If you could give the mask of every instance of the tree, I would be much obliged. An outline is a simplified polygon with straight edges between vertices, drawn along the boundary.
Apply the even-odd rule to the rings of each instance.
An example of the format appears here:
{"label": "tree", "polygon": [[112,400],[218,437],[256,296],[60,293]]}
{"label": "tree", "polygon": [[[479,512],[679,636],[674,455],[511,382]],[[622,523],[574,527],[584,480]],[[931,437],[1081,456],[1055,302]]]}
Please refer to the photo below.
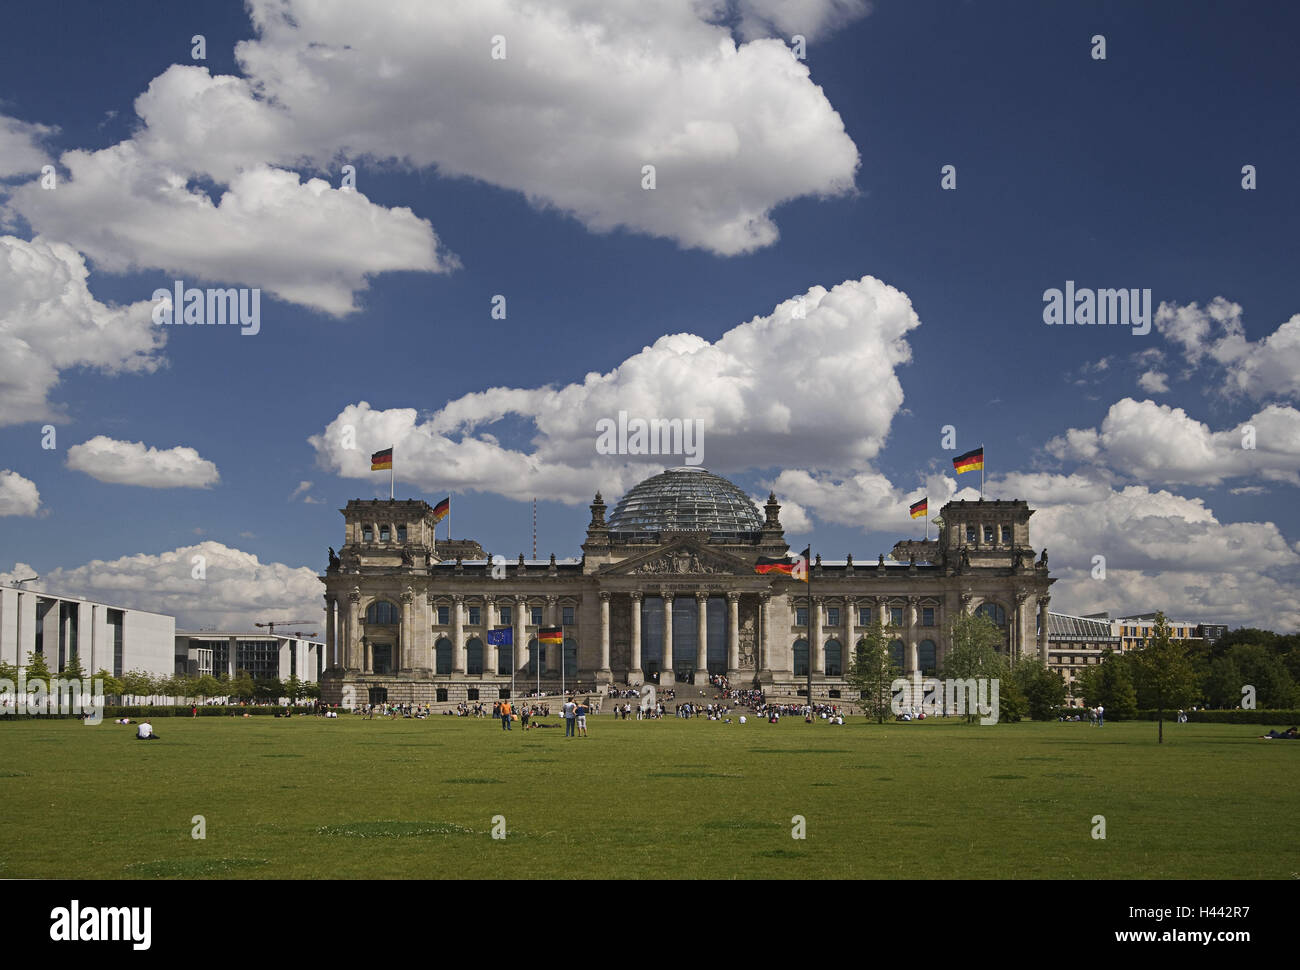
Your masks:
{"label": "tree", "polygon": [[320,699],[320,687],[319,683],[310,682],[303,685],[303,696],[315,700]]}
{"label": "tree", "polygon": [[194,692],[200,699],[204,699],[219,695],[223,693],[224,688],[223,684],[210,674],[205,674],[198,678],[194,685]]}
{"label": "tree", "polygon": [[1037,657],[1021,659],[1014,669],[1012,679],[1025,698],[1028,715],[1035,720],[1050,720],[1055,710],[1064,704],[1066,693],[1066,685],[1061,675],[1051,670]]}
{"label": "tree", "polygon": [[258,679],[254,681],[254,697],[259,700],[275,701],[284,695],[284,686],[278,678],[270,678]]}
{"label": "tree", "polygon": [[1158,611],[1152,630],[1152,636],[1147,646],[1133,653],[1131,659],[1137,686],[1154,702],[1158,721],[1158,741],[1163,744],[1163,719],[1166,706],[1185,706],[1196,696],[1196,675],[1187,656],[1187,650],[1183,641],[1174,639],[1170,636],[1168,623],[1163,613]]}
{"label": "tree", "polygon": [[28,653],[27,662],[25,668],[26,678],[29,684],[34,681],[41,680],[45,682],[47,686],[50,678],[50,672],[43,653],[33,651]]}
{"label": "tree", "polygon": [[94,680],[98,680],[102,682],[102,691],[105,696],[115,696],[120,697],[125,691],[122,681],[111,674],[105,669],[102,668],[94,674]]}
{"label": "tree", "polygon": [[63,671],[58,675],[68,679],[76,679],[79,681],[84,681],[86,676],[80,660],[79,654],[74,653],[70,661],[65,665]]}
{"label": "tree", "polygon": [[1135,718],[1138,710],[1136,693],[1129,665],[1129,657],[1106,650],[1103,655],[1101,664],[1086,670],[1076,682],[1076,695],[1082,696],[1089,706],[1102,706],[1114,720],[1125,720]]}
{"label": "tree", "polygon": [[303,683],[299,679],[296,674],[292,674],[288,680],[284,682],[284,696],[288,698],[291,702],[296,701],[303,696]]}
{"label": "tree", "polygon": [[1228,708],[1237,706],[1242,698],[1241,688],[1246,682],[1231,656],[1221,656],[1210,661],[1208,669],[1202,676],[1201,689],[1210,707],[1219,708]]}
{"label": "tree", "polygon": [[846,680],[861,692],[863,710],[870,716],[876,717],[878,723],[883,723],[889,707],[889,691],[893,680],[901,674],[900,668],[894,663],[889,647],[890,639],[883,626],[878,624],[869,628],[856,645]]}
{"label": "tree", "polygon": [[[944,679],[973,679],[1004,680],[1006,672],[1006,667],[997,647],[1003,642],[1002,632],[985,614],[960,614],[949,626],[950,649],[945,657],[942,672]],[[973,722],[977,712],[969,709],[966,714],[968,723]]]}
{"label": "tree", "polygon": [[1256,690],[1257,705],[1262,708],[1286,709],[1291,707],[1295,700],[1295,684],[1289,672],[1277,653],[1258,643],[1239,643],[1232,647],[1227,658],[1237,669],[1241,678],[1236,685],[1235,696],[1230,706],[1237,706],[1240,702],[1242,685],[1253,685]]}
{"label": "tree", "polygon": [[229,684],[230,696],[238,699],[247,701],[253,698],[255,689],[254,682],[250,674],[245,670],[238,670],[235,677]]}
{"label": "tree", "polygon": [[123,688],[122,693],[136,698],[151,696],[154,692],[154,678],[148,672],[141,670],[132,670],[124,673],[121,679]]}

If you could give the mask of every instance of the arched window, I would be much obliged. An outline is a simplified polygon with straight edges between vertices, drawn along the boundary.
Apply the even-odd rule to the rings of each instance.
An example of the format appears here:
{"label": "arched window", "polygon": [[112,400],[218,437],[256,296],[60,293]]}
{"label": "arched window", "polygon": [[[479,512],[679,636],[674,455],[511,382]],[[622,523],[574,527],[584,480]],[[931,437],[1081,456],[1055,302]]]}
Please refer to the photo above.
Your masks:
{"label": "arched window", "polygon": [[396,605],[388,601],[379,600],[370,604],[367,609],[365,622],[368,624],[395,625],[400,623],[400,612]]}
{"label": "arched window", "polygon": [[497,674],[510,675],[513,670],[513,645],[509,644],[504,644],[497,647],[498,664]]}
{"label": "arched window", "polygon": [[444,637],[437,640],[435,647],[435,674],[452,674],[452,645],[449,639]]}
{"label": "arched window", "polygon": [[469,640],[466,646],[467,658],[467,674],[483,674],[484,649],[482,641],[475,636]]}
{"label": "arched window", "polygon": [[900,670],[905,668],[905,650],[903,642],[897,639],[890,643],[889,648],[891,660]]}
{"label": "arched window", "polygon": [[528,647],[529,657],[527,671],[530,676],[537,676],[539,672],[544,675],[547,671],[545,646],[539,644],[537,638],[533,637],[529,641]]}
{"label": "arched window", "polygon": [[793,672],[795,676],[807,676],[809,669],[809,648],[806,640],[800,639],[795,641],[793,648]]}
{"label": "arched window", "polygon": [[576,677],[578,672],[578,646],[576,640],[570,638],[566,638],[563,645],[564,649],[564,673],[566,677]]}
{"label": "arched window", "polygon": [[998,627],[1005,627],[1007,623],[1006,611],[1002,606],[994,602],[984,602],[976,611],[977,614],[982,614],[986,616]]}
{"label": "arched window", "polygon": [[925,639],[919,644],[918,653],[918,664],[923,675],[935,675],[937,666],[937,648],[935,642],[929,639]]}
{"label": "arched window", "polygon": [[843,672],[842,659],[842,646],[836,638],[826,641],[825,650],[825,672],[827,676],[842,676]]}

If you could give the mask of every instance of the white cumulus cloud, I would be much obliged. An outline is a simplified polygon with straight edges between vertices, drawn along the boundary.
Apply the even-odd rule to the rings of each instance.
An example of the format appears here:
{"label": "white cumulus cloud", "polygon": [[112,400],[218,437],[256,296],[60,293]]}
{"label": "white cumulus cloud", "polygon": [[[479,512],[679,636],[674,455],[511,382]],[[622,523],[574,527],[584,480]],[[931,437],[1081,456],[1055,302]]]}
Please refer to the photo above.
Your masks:
{"label": "white cumulus cloud", "polygon": [[147,446],[142,442],[121,441],[100,435],[67,449],[67,467],[83,472],[102,482],[158,488],[174,488],[178,487],[205,488],[219,482],[219,475],[215,464],[202,458],[194,448],[184,446],[162,449]]}
{"label": "white cumulus cloud", "polygon": [[152,372],[163,363],[158,353],[164,341],[164,334],[151,320],[152,304],[145,300],[126,306],[105,305],[94,298],[87,287],[88,268],[82,256],[68,245],[40,238],[28,241],[12,236],[0,236],[0,425],[56,418],[63,412],[47,399],[63,372],[78,367],[94,368],[108,374]]}
{"label": "white cumulus cloud", "polygon": [[40,507],[40,498],[38,489],[34,482],[15,472],[7,470],[0,470],[0,516],[31,516],[36,514]]}
{"label": "white cumulus cloud", "polygon": [[[692,334],[666,335],[610,370],[561,387],[521,388],[497,387],[456,398],[422,419],[413,408],[378,411],[365,402],[347,406],[321,433],[309,439],[323,467],[346,477],[370,478],[369,454],[392,443],[397,477],[429,488],[482,490],[521,500],[543,493],[570,504],[587,501],[596,487],[616,495],[647,475],[647,467],[684,464],[683,458],[596,454],[597,423],[626,413],[629,420],[676,419],[702,423],[702,464],[719,473],[798,462],[816,468],[856,468],[877,455],[904,397],[895,369],[911,359],[906,334],[921,324],[905,294],[869,276],[828,289],[818,287],[728,331],[713,343]],[[506,447],[493,434],[493,424],[507,417],[527,418],[536,428],[529,450]]]}
{"label": "white cumulus cloud", "polygon": [[[89,598],[117,605],[176,616],[178,629],[216,628],[238,632],[252,631],[254,622],[319,617],[323,625],[323,588],[314,569],[259,561],[258,557],[213,540],[157,554],[136,554],[112,560],[94,560],[80,566],[50,570],[28,588]],[[11,573],[0,575],[0,583],[34,574],[19,563]],[[322,627],[303,631],[323,634]]]}

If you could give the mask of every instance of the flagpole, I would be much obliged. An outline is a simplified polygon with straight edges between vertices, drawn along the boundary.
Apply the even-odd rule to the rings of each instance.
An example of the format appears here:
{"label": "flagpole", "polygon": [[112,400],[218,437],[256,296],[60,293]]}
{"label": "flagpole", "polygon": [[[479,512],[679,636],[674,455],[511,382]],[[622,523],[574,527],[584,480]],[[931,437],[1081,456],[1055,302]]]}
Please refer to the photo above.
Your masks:
{"label": "flagpole", "polygon": [[812,569],[813,556],[810,543],[808,550],[808,555],[806,565],[807,572],[808,634],[807,678],[807,701],[809,709],[809,716],[812,716],[812,688],[813,648],[812,639],[814,626],[813,621],[813,599],[811,591]]}
{"label": "flagpole", "polygon": [[395,469],[393,464],[390,460],[390,501],[395,500]]}
{"label": "flagpole", "polygon": [[983,443],[981,445],[981,485],[980,496],[981,500],[984,498],[985,474],[984,468],[986,456]]}

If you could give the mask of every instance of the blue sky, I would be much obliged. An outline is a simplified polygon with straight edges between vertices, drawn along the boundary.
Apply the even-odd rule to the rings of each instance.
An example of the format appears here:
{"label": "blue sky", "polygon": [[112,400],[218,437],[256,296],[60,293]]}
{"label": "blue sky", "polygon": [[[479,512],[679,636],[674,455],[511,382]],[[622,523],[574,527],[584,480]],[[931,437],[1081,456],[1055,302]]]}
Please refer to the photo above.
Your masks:
{"label": "blue sky", "polygon": [[[594,453],[594,417],[629,414],[704,420],[704,465],[760,496],[775,487],[791,539],[832,557],[872,558],[915,530],[905,505],[928,493],[933,508],[973,482],[954,476],[940,428],[954,425],[958,450],[986,446],[989,497],[1030,499],[1035,545],[1052,549],[1056,610],[1168,610],[1188,619],[1296,629],[1300,483],[1300,304],[1294,282],[1299,204],[1293,9],[1285,3],[970,3],[738,0],[729,4],[556,2],[540,17],[504,0],[335,12],[290,0],[294,21],[275,21],[276,5],[220,3],[11,12],[0,64],[0,231],[7,245],[0,328],[10,360],[0,378],[0,572],[13,579],[28,566],[62,589],[177,613],[183,624],[247,621],[319,607],[311,576],[341,539],[340,507],[350,498],[387,495],[387,475],[360,468],[369,451],[395,444],[399,496],[452,497],[454,532],[511,556],[531,546],[531,494],[539,497],[539,552],[578,556],[593,490],[616,496],[666,462]],[[179,278],[192,285],[262,288],[260,333],[151,325],[151,293]],[[1065,285],[1149,289],[1160,311],[1150,332],[1043,324],[1043,292]],[[798,32],[808,37],[806,62],[775,50]],[[341,165],[356,166],[356,193],[339,194]],[[641,189],[639,161],[656,164],[657,188]],[[189,579],[195,553],[213,567],[201,585]],[[41,164],[56,165],[56,189],[39,188]],[[956,190],[940,188],[941,166],[956,166]],[[507,319],[489,316],[494,294],[507,297]],[[192,35],[206,37],[206,60],[191,58]],[[495,34],[508,44],[504,62],[488,55]],[[1106,556],[1108,579],[1092,578],[1093,556]],[[340,445],[345,424],[357,428],[357,450]],[[1256,166],[1257,189],[1241,188],[1246,164]],[[40,447],[45,425],[55,425],[57,448]],[[1243,424],[1255,428],[1255,449],[1241,448]]]}

